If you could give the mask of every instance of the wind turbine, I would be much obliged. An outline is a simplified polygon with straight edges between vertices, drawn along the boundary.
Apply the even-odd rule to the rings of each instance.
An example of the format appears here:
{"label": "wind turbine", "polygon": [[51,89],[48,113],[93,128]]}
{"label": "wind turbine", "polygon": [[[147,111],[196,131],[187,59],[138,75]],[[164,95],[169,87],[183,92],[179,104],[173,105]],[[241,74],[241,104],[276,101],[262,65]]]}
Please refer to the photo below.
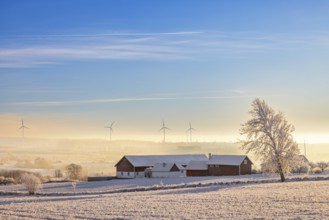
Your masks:
{"label": "wind turbine", "polygon": [[24,122],[22,118],[22,123],[20,128],[18,128],[22,130],[22,136],[24,139],[25,135],[25,129],[30,129],[24,125]]}
{"label": "wind turbine", "polygon": [[163,119],[163,125],[161,129],[160,130],[160,131],[163,130],[163,142],[166,142],[166,130],[171,130],[169,128],[165,126],[165,123]]}
{"label": "wind turbine", "polygon": [[113,128],[112,128],[115,122],[116,121],[113,121],[110,126],[104,127],[110,129],[110,141],[112,141],[112,136]]}
{"label": "wind turbine", "polygon": [[187,132],[191,133],[190,134],[190,142],[192,142],[192,131],[196,130],[193,128],[192,129],[191,122],[189,122],[189,129],[188,127]]}

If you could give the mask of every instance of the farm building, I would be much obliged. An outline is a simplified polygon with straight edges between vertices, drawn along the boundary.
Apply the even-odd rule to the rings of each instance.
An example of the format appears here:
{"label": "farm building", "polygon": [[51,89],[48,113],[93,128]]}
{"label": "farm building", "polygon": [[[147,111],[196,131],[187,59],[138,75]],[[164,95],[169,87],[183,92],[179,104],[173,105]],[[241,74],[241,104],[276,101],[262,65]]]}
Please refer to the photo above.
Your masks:
{"label": "farm building", "polygon": [[249,158],[245,155],[210,155],[209,161],[207,162],[208,168],[208,175],[211,176],[225,176],[240,175],[251,174],[252,169],[251,168],[252,164],[253,164]]}
{"label": "farm building", "polygon": [[153,168],[156,164],[163,163],[174,164],[178,164],[183,167],[186,167],[190,161],[205,161],[209,159],[203,154],[196,154],[194,155],[153,155],[125,156],[115,165],[116,169],[116,176],[119,178],[136,178],[145,177],[145,170],[149,168]]}
{"label": "farm building", "polygon": [[176,163],[156,163],[151,170],[151,177],[156,178],[162,178],[173,177],[177,177],[186,176],[185,172],[185,168],[181,165]]}
{"label": "farm building", "polygon": [[187,165],[186,170],[186,175],[189,176],[208,176],[208,166],[207,164],[208,160],[206,161],[192,161]]}

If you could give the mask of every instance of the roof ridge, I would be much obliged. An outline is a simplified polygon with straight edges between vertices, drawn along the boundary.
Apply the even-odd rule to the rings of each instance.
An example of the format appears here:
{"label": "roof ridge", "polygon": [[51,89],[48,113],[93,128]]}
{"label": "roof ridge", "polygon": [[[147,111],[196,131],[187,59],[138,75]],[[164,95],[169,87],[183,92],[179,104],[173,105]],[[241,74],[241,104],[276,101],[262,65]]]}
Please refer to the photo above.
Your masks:
{"label": "roof ridge", "polygon": [[201,156],[200,155],[204,156],[207,154],[161,154],[157,155],[124,155],[125,157],[130,156],[134,156],[132,157],[139,156],[195,156],[193,155],[197,156]]}

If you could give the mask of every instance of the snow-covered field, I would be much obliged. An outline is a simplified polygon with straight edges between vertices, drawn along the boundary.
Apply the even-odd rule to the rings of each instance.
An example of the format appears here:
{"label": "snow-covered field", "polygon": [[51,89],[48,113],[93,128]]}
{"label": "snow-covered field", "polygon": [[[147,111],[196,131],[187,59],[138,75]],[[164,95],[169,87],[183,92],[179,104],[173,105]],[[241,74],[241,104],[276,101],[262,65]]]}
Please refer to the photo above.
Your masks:
{"label": "snow-covered field", "polygon": [[[45,184],[42,193],[60,192],[64,195],[30,196],[19,193],[13,196],[1,196],[0,205],[0,219],[134,219],[249,219],[253,218],[262,219],[328,219],[329,213],[329,180],[305,181],[294,181],[283,183],[261,183],[264,180],[272,180],[272,178],[257,176],[227,177],[182,178],[169,179],[151,179],[117,180],[100,182],[78,183],[75,194],[70,183]],[[142,187],[150,188],[155,185],[160,187],[151,189],[167,189],[165,190],[153,190],[140,192],[108,193],[118,189],[135,189]],[[19,186],[0,186],[0,192],[10,192],[24,190]],[[183,186],[175,189],[165,186]],[[259,180],[259,183],[249,183],[253,180]]]}

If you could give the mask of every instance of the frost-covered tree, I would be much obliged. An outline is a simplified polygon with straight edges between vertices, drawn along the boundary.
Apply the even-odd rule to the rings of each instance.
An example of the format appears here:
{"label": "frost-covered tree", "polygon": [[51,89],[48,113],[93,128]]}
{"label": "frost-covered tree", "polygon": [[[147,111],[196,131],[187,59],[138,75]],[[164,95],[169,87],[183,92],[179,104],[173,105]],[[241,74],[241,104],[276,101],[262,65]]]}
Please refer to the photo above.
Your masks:
{"label": "frost-covered tree", "polygon": [[305,161],[305,157],[301,155],[299,156],[299,160],[296,160],[296,161],[293,168],[292,172],[301,174],[302,173],[308,173],[310,171],[310,167],[309,163],[307,159]]}
{"label": "frost-covered tree", "polygon": [[285,174],[289,172],[293,167],[297,160],[298,162],[299,149],[297,143],[293,140],[292,133],[294,131],[294,127],[287,122],[282,112],[276,112],[262,100],[257,98],[252,103],[252,110],[249,112],[252,118],[242,125],[241,134],[246,136],[246,140],[241,141],[242,145],[242,149],[246,151],[247,153],[252,152],[262,161],[271,172],[279,173],[282,182],[285,182]]}

